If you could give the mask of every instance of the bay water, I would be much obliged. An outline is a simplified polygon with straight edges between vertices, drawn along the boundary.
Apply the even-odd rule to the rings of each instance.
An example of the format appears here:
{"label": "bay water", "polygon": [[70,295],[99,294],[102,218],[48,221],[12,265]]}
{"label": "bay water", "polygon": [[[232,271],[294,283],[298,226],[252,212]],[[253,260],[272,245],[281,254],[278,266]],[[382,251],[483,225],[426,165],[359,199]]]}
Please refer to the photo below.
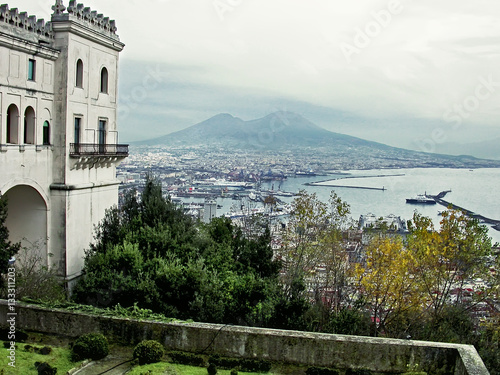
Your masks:
{"label": "bay water", "polygon": [[[281,182],[275,181],[262,184],[262,188],[272,188],[295,193],[302,189],[312,193],[316,193],[319,199],[326,202],[332,190],[346,202],[350,205],[352,218],[357,220],[361,215],[372,213],[378,217],[393,214],[405,220],[411,219],[415,210],[433,220],[435,226],[439,226],[440,217],[439,212],[447,208],[441,205],[416,205],[406,203],[406,198],[411,198],[419,194],[426,194],[436,195],[443,191],[452,190],[443,198],[447,201],[491,219],[500,220],[500,168],[473,169],[422,168],[420,169],[390,169],[341,171],[341,173],[327,176],[309,176],[290,178]],[[346,185],[354,187],[308,186],[303,184],[326,180],[329,185]],[[500,232],[488,226],[493,242],[500,242]],[[289,202],[294,198],[280,198]],[[357,187],[370,187],[371,189],[355,188]]]}

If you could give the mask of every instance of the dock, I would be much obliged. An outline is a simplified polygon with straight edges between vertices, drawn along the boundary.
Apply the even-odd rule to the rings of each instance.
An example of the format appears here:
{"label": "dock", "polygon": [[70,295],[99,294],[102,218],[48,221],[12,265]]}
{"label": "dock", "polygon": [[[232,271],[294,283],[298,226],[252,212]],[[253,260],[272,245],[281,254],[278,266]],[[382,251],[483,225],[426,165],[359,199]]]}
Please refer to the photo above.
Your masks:
{"label": "dock", "polygon": [[452,203],[443,199],[447,193],[451,192],[451,190],[441,192],[437,195],[426,195],[431,198],[432,198],[439,204],[447,208],[451,208],[455,210],[460,210],[466,215],[475,219],[482,223],[491,224],[493,229],[500,231],[500,220],[491,219],[467,209]]}

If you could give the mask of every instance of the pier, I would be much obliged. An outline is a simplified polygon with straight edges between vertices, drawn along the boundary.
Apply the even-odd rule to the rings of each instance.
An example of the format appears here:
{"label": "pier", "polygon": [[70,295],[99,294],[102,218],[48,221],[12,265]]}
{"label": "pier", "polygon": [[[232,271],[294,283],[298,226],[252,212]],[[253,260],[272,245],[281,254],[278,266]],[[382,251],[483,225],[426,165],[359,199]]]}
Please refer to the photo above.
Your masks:
{"label": "pier", "polygon": [[308,186],[327,187],[335,187],[346,188],[357,189],[376,190],[384,191],[386,190],[385,187],[377,188],[379,187],[373,187],[355,186],[343,185],[323,184],[316,183],[312,182],[314,183],[306,183],[303,185]]}
{"label": "pier", "polygon": [[405,174],[381,174],[379,175],[369,175],[353,176],[349,176],[332,179],[325,180],[306,183],[303,185],[308,186],[333,187],[342,188],[360,189],[373,190],[385,191],[386,190],[385,186],[380,187],[370,186],[358,186],[352,185],[342,184],[341,180],[358,179],[369,179],[373,178],[394,177],[398,177],[405,176]]}
{"label": "pier", "polygon": [[426,195],[429,197],[434,199],[437,203],[442,205],[446,207],[446,208],[450,208],[461,211],[468,216],[474,218],[478,220],[482,223],[491,224],[494,230],[500,231],[500,220],[491,219],[486,217],[447,201],[443,199],[447,193],[451,192],[451,190],[441,192],[437,195]]}

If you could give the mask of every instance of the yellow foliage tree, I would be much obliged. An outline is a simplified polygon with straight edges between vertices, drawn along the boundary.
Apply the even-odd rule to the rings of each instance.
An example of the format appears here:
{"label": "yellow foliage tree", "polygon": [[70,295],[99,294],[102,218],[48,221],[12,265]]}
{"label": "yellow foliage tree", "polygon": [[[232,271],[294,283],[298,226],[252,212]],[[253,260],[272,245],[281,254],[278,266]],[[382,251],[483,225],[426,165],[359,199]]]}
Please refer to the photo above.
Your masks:
{"label": "yellow foliage tree", "polygon": [[411,251],[404,247],[402,238],[398,236],[387,236],[382,234],[373,237],[366,250],[366,263],[356,265],[355,275],[359,283],[360,291],[365,296],[367,304],[371,307],[372,321],[372,334],[376,336],[390,328],[391,323],[398,320],[405,314],[418,308],[420,304],[420,297],[419,288],[413,275],[415,264],[415,260]]}
{"label": "yellow foliage tree", "polygon": [[[490,280],[491,276],[487,264],[487,258],[491,253],[491,240],[487,234],[487,229],[484,225],[480,225],[477,220],[469,217],[459,211],[453,210],[443,211],[439,231],[434,230],[432,221],[428,218],[415,213],[413,219],[409,224],[410,234],[407,239],[409,248],[416,259],[416,270],[415,277],[421,286],[422,292],[425,296],[425,308],[435,316],[439,316],[446,305],[451,304],[472,306],[473,302],[487,298],[492,292]],[[473,293],[465,289],[466,284],[474,285]]]}

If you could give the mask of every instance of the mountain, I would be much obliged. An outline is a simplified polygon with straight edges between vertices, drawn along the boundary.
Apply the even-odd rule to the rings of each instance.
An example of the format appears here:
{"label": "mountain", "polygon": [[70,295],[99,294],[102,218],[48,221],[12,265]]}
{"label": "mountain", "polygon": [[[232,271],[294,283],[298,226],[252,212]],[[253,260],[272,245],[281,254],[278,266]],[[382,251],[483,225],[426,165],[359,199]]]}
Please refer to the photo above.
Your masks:
{"label": "mountain", "polygon": [[500,161],[485,160],[465,155],[454,156],[421,152],[393,147],[380,143],[366,140],[356,137],[329,131],[316,125],[298,114],[283,111],[273,113],[256,120],[246,121],[228,114],[220,114],[202,122],[182,130],[158,138],[134,143],[136,145],[158,145],[184,147],[200,145],[227,150],[252,151],[289,151],[307,153],[317,158],[323,156],[340,160],[350,161],[355,158],[358,166],[363,165],[382,168],[413,167],[454,167],[463,168],[486,167],[500,167]]}
{"label": "mountain", "polygon": [[182,130],[158,138],[134,143],[145,145],[182,145],[186,146],[200,144],[222,144],[226,146],[235,146],[247,148],[266,149],[278,149],[291,146],[306,147],[320,147],[333,145],[347,147],[372,146],[387,149],[391,147],[379,143],[368,141],[355,137],[329,131],[318,126],[301,116],[291,112],[276,112],[259,119],[246,121],[228,114],[220,114],[202,122]]}

